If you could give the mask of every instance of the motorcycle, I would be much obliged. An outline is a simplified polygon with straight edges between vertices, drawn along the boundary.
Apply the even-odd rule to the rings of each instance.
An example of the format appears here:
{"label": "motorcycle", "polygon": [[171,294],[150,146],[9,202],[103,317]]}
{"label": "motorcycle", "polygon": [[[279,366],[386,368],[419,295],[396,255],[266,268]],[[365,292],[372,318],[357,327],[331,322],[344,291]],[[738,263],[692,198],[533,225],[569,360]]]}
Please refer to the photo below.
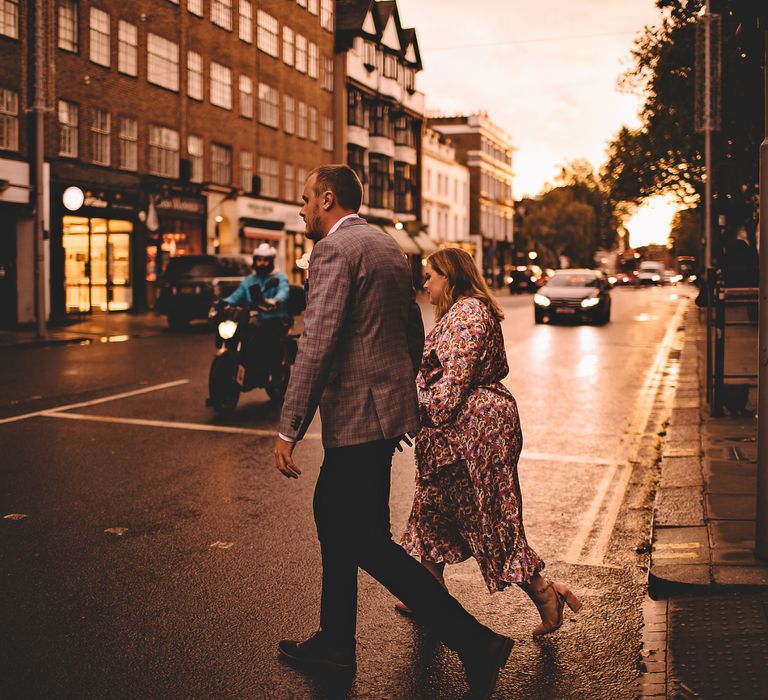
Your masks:
{"label": "motorcycle", "polygon": [[236,408],[241,393],[257,388],[264,388],[272,401],[277,402],[282,401],[289,381],[291,368],[297,353],[297,338],[289,333],[295,316],[304,309],[304,289],[297,285],[291,285],[287,309],[292,319],[279,340],[278,347],[270,362],[265,362],[262,338],[264,322],[261,313],[269,308],[259,287],[255,285],[249,289],[254,309],[228,305],[220,300],[214,303],[209,312],[209,319],[216,327],[215,341],[217,349],[212,361],[209,373],[209,397],[206,403],[218,413],[228,413]]}

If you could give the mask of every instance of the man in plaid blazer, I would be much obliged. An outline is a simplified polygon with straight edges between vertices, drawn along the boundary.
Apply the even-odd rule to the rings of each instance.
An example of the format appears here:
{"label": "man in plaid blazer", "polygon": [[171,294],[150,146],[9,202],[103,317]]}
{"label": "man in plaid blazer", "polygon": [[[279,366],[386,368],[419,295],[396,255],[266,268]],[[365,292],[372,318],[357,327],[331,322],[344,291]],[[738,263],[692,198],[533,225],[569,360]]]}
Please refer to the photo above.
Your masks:
{"label": "man in plaid blazer", "polygon": [[327,165],[312,170],[304,187],[302,213],[308,238],[316,241],[310,260],[310,281],[304,329],[284,402],[274,451],[277,468],[288,478],[298,478],[301,471],[292,459],[294,444],[303,437],[319,404],[325,456],[316,486],[313,506],[323,564],[320,629],[306,641],[280,641],[279,655],[298,664],[354,671],[358,567],[366,570],[404,603],[462,658],[475,697],[488,697],[512,648],[512,640],[496,634],[473,618],[423,567],[391,539],[389,513],[390,472],[393,452],[403,436],[419,429],[415,379],[425,338],[406,260],[393,239],[356,215],[362,200],[362,184],[347,165]]}

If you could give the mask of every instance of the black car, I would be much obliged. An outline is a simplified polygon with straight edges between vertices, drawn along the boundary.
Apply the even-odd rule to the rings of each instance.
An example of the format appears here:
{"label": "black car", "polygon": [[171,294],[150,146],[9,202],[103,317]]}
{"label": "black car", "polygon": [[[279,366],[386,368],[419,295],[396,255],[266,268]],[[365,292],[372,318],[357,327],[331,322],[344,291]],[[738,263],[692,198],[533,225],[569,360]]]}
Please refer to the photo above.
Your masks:
{"label": "black car", "polygon": [[534,296],[535,323],[539,324],[545,321],[568,319],[579,320],[588,320],[598,324],[606,324],[610,319],[611,309],[610,284],[604,274],[599,270],[581,269],[559,270]]}
{"label": "black car", "polygon": [[541,268],[535,265],[521,265],[512,268],[506,276],[505,281],[509,288],[511,294],[522,293],[535,293],[539,288],[545,275]]}
{"label": "black car", "polygon": [[159,281],[159,294],[155,309],[167,317],[170,329],[179,329],[185,327],[192,319],[207,319],[209,310],[214,299],[230,295],[250,272],[250,261],[247,256],[223,255],[185,255],[171,258]]}

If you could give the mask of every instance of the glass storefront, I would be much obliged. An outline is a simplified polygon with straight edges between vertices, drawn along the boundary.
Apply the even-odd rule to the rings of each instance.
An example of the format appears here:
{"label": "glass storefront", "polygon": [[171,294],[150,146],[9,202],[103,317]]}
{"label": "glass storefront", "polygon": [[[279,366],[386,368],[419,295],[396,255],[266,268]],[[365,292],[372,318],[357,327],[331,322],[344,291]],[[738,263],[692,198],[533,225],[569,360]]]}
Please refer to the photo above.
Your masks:
{"label": "glass storefront", "polygon": [[70,216],[63,216],[63,239],[64,254],[65,300],[67,313],[89,312],[93,310],[118,311],[130,309],[133,303],[133,291],[131,277],[131,240],[133,232],[133,223],[126,220]]}

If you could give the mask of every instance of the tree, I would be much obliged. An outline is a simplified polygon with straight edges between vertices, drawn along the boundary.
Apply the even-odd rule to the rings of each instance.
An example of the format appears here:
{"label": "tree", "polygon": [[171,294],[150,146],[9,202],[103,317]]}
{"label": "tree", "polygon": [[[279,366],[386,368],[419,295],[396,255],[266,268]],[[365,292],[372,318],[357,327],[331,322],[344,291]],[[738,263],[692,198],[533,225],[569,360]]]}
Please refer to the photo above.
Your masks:
{"label": "tree", "polygon": [[675,256],[691,256],[701,263],[704,259],[703,252],[701,213],[698,209],[691,208],[678,211],[674,216],[671,225],[670,240]]}
{"label": "tree", "polygon": [[[622,202],[637,204],[654,195],[673,194],[682,205],[695,208],[703,201],[704,183],[703,137],[694,130],[695,78],[695,22],[704,0],[656,0],[663,17],[658,26],[645,28],[632,53],[635,65],[622,77],[621,86],[644,95],[640,129],[622,128],[610,145],[608,158],[601,172],[615,206]],[[758,33],[750,29],[737,32],[738,23],[731,13],[733,1],[713,2],[713,11],[723,14],[722,89],[722,129],[713,136],[713,197],[716,215],[725,213],[729,227],[745,226],[754,231],[757,213],[758,150],[762,135],[762,44]]]}

